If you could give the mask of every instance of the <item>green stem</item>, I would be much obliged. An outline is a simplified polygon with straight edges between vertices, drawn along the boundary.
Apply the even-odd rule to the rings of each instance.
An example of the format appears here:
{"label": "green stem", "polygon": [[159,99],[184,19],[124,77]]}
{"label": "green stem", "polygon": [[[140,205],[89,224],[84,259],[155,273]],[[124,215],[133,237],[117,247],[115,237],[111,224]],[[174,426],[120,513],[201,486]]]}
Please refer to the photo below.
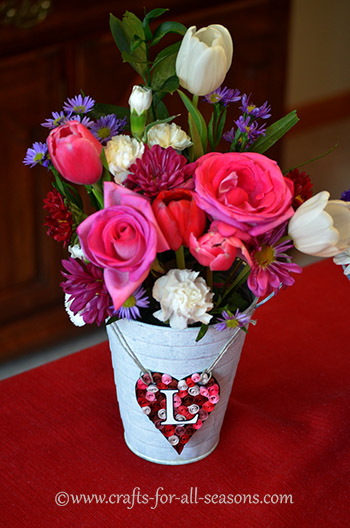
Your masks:
{"label": "green stem", "polygon": [[236,278],[230,286],[219,300],[215,307],[216,309],[221,304],[223,299],[230,293],[231,293],[234,288],[238,288],[247,278],[250,272],[250,267],[247,265],[245,265],[241,272],[238,274]]}
{"label": "green stem", "polygon": [[[233,268],[228,276],[225,281],[222,291],[225,292],[228,285],[236,274],[238,270],[242,264],[242,260],[241,259],[237,259],[236,263],[235,263]],[[218,305],[220,304],[223,297],[223,295],[220,295],[218,301]]]}
{"label": "green stem", "polygon": [[213,274],[212,270],[208,267],[207,266],[206,275],[206,280],[207,284],[212,291],[213,285]]}
{"label": "green stem", "polygon": [[184,248],[183,246],[179,246],[181,247],[175,252],[176,256],[176,261],[178,270],[179,269],[184,269],[186,268],[185,263]]}
{"label": "green stem", "polygon": [[93,193],[97,201],[100,208],[101,209],[105,208],[104,207],[104,202],[102,190],[100,185],[98,184],[100,183],[96,183],[91,186],[91,188]]}
{"label": "green stem", "polygon": [[199,96],[197,95],[193,95],[193,97],[192,102],[196,109],[197,107],[198,109],[198,104]]}

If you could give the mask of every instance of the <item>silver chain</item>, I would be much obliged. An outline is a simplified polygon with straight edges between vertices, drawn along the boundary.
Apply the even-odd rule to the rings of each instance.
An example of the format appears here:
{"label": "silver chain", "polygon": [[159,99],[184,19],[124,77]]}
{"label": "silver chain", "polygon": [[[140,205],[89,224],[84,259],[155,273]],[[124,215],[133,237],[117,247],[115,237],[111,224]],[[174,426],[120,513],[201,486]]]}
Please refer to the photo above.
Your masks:
{"label": "silver chain", "polygon": [[[141,378],[144,374],[148,374],[150,378],[152,383],[154,383],[151,371],[145,368],[131,348],[127,342],[124,336],[121,331],[116,324],[112,324],[112,328],[122,347],[140,369],[140,374]],[[212,376],[212,372],[215,367],[227,351],[230,346],[236,337],[237,334],[241,328],[237,327],[224,346],[220,352],[214,360],[209,367],[203,370],[200,377],[199,382],[205,384],[209,381]],[[250,313],[254,310],[256,302],[251,306]],[[251,320],[250,323],[252,324],[256,324],[256,321]]]}

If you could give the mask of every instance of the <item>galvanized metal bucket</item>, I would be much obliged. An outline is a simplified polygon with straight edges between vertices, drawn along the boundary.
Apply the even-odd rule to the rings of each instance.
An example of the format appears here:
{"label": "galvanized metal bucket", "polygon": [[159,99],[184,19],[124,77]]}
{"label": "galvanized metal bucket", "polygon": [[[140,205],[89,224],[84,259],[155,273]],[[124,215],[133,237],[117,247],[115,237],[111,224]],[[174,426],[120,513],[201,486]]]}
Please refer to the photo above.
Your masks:
{"label": "galvanized metal bucket", "polygon": [[[113,325],[118,325],[118,334],[122,334],[127,343],[142,364],[151,371],[169,374],[180,380],[196,372],[200,372],[209,367],[232,336],[233,329],[219,331],[211,327],[199,342],[195,341],[199,328],[190,328],[180,331],[167,327],[151,325],[140,322],[123,319],[106,326],[110,345],[119,408],[124,428],[124,435],[127,446],[137,455],[149,461],[161,464],[176,465],[185,464],[197,461],[209,455],[216,447],[219,441],[220,432],[232,387],[246,334],[243,330],[238,330],[228,349],[216,365],[213,373],[220,386],[220,400],[213,411],[200,429],[199,428],[179,455],[142,411],[136,400],[135,385],[140,375],[140,368],[122,346]],[[255,308],[254,303],[247,311],[251,315]]]}

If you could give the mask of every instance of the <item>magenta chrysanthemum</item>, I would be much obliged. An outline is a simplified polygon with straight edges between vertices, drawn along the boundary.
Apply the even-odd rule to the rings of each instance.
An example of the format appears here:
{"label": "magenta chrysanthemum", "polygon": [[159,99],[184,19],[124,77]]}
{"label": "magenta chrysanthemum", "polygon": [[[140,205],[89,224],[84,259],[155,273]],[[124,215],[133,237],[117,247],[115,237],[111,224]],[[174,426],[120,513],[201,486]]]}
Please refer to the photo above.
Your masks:
{"label": "magenta chrysanthemum", "polygon": [[188,178],[193,175],[195,168],[195,163],[188,164],[185,156],[179,154],[171,147],[164,149],[158,145],[154,145],[150,150],[147,145],[141,158],[138,158],[135,163],[131,165],[129,169],[130,173],[127,179],[124,183],[128,188],[141,193],[150,198],[155,197],[161,190],[168,190],[180,187],[188,187],[192,180],[188,181]]}
{"label": "magenta chrysanthemum", "polygon": [[103,279],[103,270],[90,263],[85,263],[78,259],[69,258],[69,260],[62,260],[62,264],[66,271],[61,274],[67,279],[60,284],[64,292],[70,296],[68,301],[72,301],[70,305],[70,310],[75,314],[79,313],[83,317],[85,324],[91,324],[96,322],[99,327],[108,316],[112,315],[112,301]]}
{"label": "magenta chrysanthemum", "polygon": [[291,272],[298,273],[302,273],[302,268],[296,264],[291,262],[291,257],[284,252],[293,247],[293,243],[288,239],[277,243],[285,233],[285,223],[276,229],[262,236],[256,238],[254,242],[254,248],[251,253],[252,263],[251,271],[248,280],[248,288],[258,297],[265,296],[273,292],[277,293],[281,285],[288,286],[294,284],[295,280],[290,274]]}

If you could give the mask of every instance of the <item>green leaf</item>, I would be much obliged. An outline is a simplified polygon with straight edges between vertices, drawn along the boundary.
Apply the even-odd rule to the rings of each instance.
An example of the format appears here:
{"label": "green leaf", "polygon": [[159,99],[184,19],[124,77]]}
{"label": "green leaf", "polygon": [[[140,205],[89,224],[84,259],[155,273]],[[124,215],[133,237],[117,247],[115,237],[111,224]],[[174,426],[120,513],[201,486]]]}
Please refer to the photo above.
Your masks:
{"label": "green leaf", "polygon": [[159,102],[156,107],[156,116],[158,120],[166,119],[169,116],[168,113],[166,106],[163,101],[159,101]]}
{"label": "green leaf", "polygon": [[[113,37],[122,55],[123,59],[131,65],[144,80],[147,74],[147,64],[146,47],[144,42],[145,36],[141,20],[136,17],[133,13],[126,11],[122,21],[113,15],[110,15],[110,26]],[[132,47],[132,43],[138,40],[143,41],[137,46]]]}
{"label": "green leaf", "polygon": [[110,14],[110,27],[113,38],[116,44],[121,53],[124,51],[130,52],[130,39],[123,24],[121,20],[120,20],[112,14]]}
{"label": "green leaf", "polygon": [[110,114],[114,114],[120,119],[127,117],[129,123],[130,113],[129,108],[122,107],[114,105],[101,103],[96,103],[91,113],[92,117],[97,118]]}
{"label": "green leaf", "polygon": [[152,75],[151,86],[153,91],[158,91],[160,90],[167,91],[162,88],[169,79],[176,76],[175,65],[176,57],[176,53],[173,53],[160,62],[154,69]]}
{"label": "green leaf", "polygon": [[197,342],[203,338],[207,332],[209,327],[208,325],[202,324],[200,328],[199,332],[196,338],[196,342]]}
{"label": "green leaf", "polygon": [[177,76],[175,75],[170,77],[169,77],[159,89],[159,91],[165,92],[168,93],[172,93],[178,89],[179,85],[179,80]]}
{"label": "green leaf", "polygon": [[146,41],[149,42],[152,40],[153,35],[149,25],[151,21],[160,16],[167,11],[168,11],[168,9],[156,8],[147,13],[143,20],[143,27]]}
{"label": "green leaf", "polygon": [[137,72],[141,67],[142,69],[142,64],[147,64],[147,61],[144,60],[140,58],[136,58],[135,54],[132,54],[124,50],[121,54],[123,59],[123,61],[129,63]]}
{"label": "green leaf", "polygon": [[134,53],[137,48],[145,42],[142,39],[136,35],[133,36],[131,43],[131,53]]}
{"label": "green leaf", "polygon": [[167,8],[156,8],[147,13],[144,19],[143,23],[145,23],[145,21],[148,23],[157,18],[161,16],[166,12],[170,10]]}
{"label": "green leaf", "polygon": [[[162,61],[166,58],[173,54],[177,55],[181,42],[177,42],[171,45],[170,45],[159,52],[156,57],[153,64],[151,69],[153,69]],[[176,63],[176,58],[175,61]]]}
{"label": "green leaf", "polygon": [[[187,30],[186,26],[178,22],[167,21],[159,25],[154,32],[152,41],[150,45],[152,46],[158,44],[163,37],[167,34],[171,33],[175,33],[179,34],[183,36]],[[179,41],[179,46],[181,43]]]}
{"label": "green leaf", "polygon": [[268,127],[266,130],[265,136],[261,136],[250,146],[248,150],[253,152],[262,153],[266,152],[270,148],[290,130],[299,120],[296,113],[295,109],[288,114]]}
{"label": "green leaf", "polygon": [[203,151],[205,154],[207,147],[207,127],[204,118],[200,112],[193,104],[190,100],[181,90],[177,90],[187,110],[190,114],[193,120],[193,122],[197,130],[201,140]]}

